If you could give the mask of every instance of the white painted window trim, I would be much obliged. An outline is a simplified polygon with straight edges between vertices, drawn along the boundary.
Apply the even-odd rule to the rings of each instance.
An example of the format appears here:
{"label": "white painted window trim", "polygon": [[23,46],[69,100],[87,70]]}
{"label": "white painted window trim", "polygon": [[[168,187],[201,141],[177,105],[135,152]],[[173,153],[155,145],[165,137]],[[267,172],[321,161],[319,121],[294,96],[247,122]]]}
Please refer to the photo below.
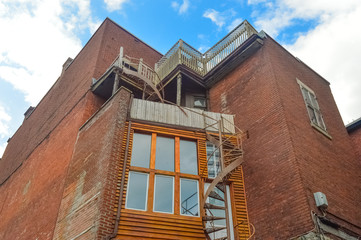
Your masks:
{"label": "white painted window trim", "polygon": [[[317,97],[314,91],[301,81],[297,78],[296,79],[297,83],[299,84],[302,97],[304,101],[306,107],[306,111],[310,121],[311,126],[323,134],[330,139],[332,139],[332,138],[327,131],[327,128],[318,102]],[[312,111],[318,111],[319,114],[323,124],[325,127],[326,128],[322,128],[319,124],[315,124],[312,120],[308,111],[308,110],[309,104],[311,108],[315,110]],[[303,94],[302,88],[303,90],[303,88],[307,90],[307,91],[315,96],[315,100],[318,108],[315,107],[317,106],[313,106],[312,103],[308,104]],[[316,120],[318,123],[318,120],[316,116]]]}

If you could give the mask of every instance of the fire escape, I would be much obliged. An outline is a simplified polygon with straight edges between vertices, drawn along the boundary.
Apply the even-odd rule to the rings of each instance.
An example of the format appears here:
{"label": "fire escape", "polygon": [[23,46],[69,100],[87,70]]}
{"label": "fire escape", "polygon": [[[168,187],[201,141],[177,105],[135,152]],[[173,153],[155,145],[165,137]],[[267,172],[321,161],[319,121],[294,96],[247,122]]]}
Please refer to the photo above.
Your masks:
{"label": "fire escape", "polygon": [[[221,78],[242,61],[260,48],[263,42],[257,31],[245,20],[224,38],[203,54],[198,51],[180,39],[156,64],[154,69],[146,64],[142,59],[136,59],[128,56],[124,56],[122,47],[119,55],[108,70],[106,74],[93,84],[93,92],[100,91],[99,85],[104,83],[100,80],[106,78],[112,72],[114,77],[111,95],[117,91],[120,79],[128,79],[130,84],[142,92],[141,98],[145,100],[159,101],[176,105],[181,108],[181,87],[182,71],[186,71],[202,81],[208,87]],[[225,125],[229,126],[224,119],[218,120],[197,111],[195,112],[202,114],[206,127],[202,130],[205,134],[207,139],[214,147],[214,151],[208,154],[208,163],[216,157],[219,161],[219,167],[214,178],[209,184],[201,198],[201,213],[204,231],[207,239],[218,240],[231,239],[231,233],[234,227],[229,218],[229,202],[227,192],[227,181],[241,164],[243,160],[242,140],[244,133],[232,124],[232,129],[226,129]],[[175,79],[177,80],[176,102],[166,101],[164,94],[165,85]],[[194,207],[184,202],[184,210],[188,211]],[[215,211],[224,211],[224,216],[216,216]],[[202,176],[205,180],[208,176],[203,176],[207,169],[200,169]],[[226,223],[219,226],[219,222]],[[99,95],[107,93],[99,92]]]}

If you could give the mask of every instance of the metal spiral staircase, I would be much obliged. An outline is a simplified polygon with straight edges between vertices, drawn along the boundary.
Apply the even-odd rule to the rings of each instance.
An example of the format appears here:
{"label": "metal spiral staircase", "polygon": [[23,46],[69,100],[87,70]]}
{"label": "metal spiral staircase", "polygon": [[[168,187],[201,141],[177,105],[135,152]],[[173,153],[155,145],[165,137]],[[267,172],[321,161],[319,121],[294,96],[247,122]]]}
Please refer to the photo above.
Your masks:
{"label": "metal spiral staircase", "polygon": [[229,214],[229,203],[227,191],[227,181],[235,170],[240,166],[243,160],[243,152],[241,144],[242,133],[238,133],[223,135],[224,129],[222,125],[222,119],[218,122],[219,128],[218,126],[219,131],[218,136],[207,133],[207,140],[215,146],[215,150],[209,155],[207,161],[209,162],[217,151],[219,154],[220,169],[215,177],[206,190],[203,196],[202,207],[203,207],[202,216],[204,230],[207,240],[230,240],[233,225],[230,221]]}

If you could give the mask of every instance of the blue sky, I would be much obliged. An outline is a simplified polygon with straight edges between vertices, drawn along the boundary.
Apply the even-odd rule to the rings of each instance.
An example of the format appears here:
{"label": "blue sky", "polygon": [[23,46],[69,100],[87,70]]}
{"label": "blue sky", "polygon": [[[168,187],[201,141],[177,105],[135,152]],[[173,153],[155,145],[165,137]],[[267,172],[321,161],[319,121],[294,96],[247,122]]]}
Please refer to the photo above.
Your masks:
{"label": "blue sky", "polygon": [[60,75],[62,65],[68,57],[74,58],[105,18],[110,18],[163,54],[180,38],[202,52],[212,46],[246,18],[258,31],[264,30],[287,49],[328,80],[345,124],[361,117],[361,70],[359,56],[361,56],[361,1],[357,0],[338,1],[334,0],[222,0],[172,0],[168,1],[132,0],[0,0],[0,28],[2,32],[0,40],[0,157],[4,151],[7,139],[12,136],[23,121],[23,114],[30,106],[35,106]]}

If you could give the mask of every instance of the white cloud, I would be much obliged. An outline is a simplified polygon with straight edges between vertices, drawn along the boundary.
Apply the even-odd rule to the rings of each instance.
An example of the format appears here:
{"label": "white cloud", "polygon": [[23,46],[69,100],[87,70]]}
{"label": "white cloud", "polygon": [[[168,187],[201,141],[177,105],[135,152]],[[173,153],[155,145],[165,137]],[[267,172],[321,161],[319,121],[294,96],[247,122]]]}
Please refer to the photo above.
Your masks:
{"label": "white cloud", "polygon": [[7,11],[0,11],[0,28],[4,33],[0,39],[0,79],[9,82],[17,89],[24,93],[26,101],[32,105],[36,105],[60,74],[62,65],[68,57],[74,57],[81,48],[81,42],[77,35],[89,30],[93,30],[98,23],[92,19],[90,9],[90,0],[55,0],[51,1],[43,0],[2,0],[0,3],[0,10],[4,5]]}
{"label": "white cloud", "polygon": [[11,120],[11,119],[10,115],[6,112],[4,107],[0,104],[0,158],[2,157],[3,153],[5,150],[7,143],[6,141],[10,134],[9,128],[9,124]]}
{"label": "white cloud", "polygon": [[210,49],[210,47],[206,45],[201,45],[197,50],[202,53],[203,53]]}
{"label": "white cloud", "polygon": [[254,15],[256,19],[255,23],[258,29],[262,29],[275,38],[286,28],[296,25],[298,21],[312,21],[315,26],[307,32],[297,36],[296,42],[285,47],[324,77],[330,82],[332,91],[345,124],[361,116],[361,110],[360,106],[361,102],[361,69],[359,66],[361,52],[361,48],[359,44],[361,41],[361,28],[358,26],[361,21],[361,5],[359,0],[331,1],[317,0],[279,0],[267,5],[263,1],[253,0],[248,0],[249,4],[263,4],[268,9],[264,14]]}
{"label": "white cloud", "polygon": [[242,23],[243,19],[241,18],[236,18],[236,20],[235,18],[229,26],[227,26],[227,30],[230,32],[231,31],[235,28],[241,23]]}
{"label": "white cloud", "polygon": [[3,142],[5,143],[0,144],[0,158],[1,158],[4,152],[7,145],[7,142]]}
{"label": "white cloud", "polygon": [[177,14],[182,14],[186,13],[190,6],[190,4],[189,0],[183,0],[183,3],[181,4],[177,3],[179,2],[173,1],[171,4],[172,8],[176,11],[179,13]]}
{"label": "white cloud", "polygon": [[[0,139],[4,138],[8,136],[9,136],[9,127],[8,125],[11,119],[10,115],[6,112],[4,107],[0,105]],[[0,150],[0,156],[2,155]]]}
{"label": "white cloud", "polygon": [[332,1],[318,0],[279,0],[273,1],[253,0],[249,0],[247,4],[254,5],[262,5],[266,10],[261,14],[256,10],[253,15],[256,19],[255,23],[256,27],[264,30],[271,36],[275,37],[285,28],[294,24],[295,20],[299,19],[304,20],[310,20],[325,21],[340,13],[350,11],[360,5],[359,0]]}
{"label": "white cloud", "polygon": [[226,17],[221,13],[213,9],[209,9],[204,12],[203,17],[208,18],[219,27],[222,27],[225,23]]}
{"label": "white cloud", "polygon": [[122,10],[124,4],[130,1],[128,0],[104,0],[104,2],[106,5],[107,10],[111,12],[113,11]]}
{"label": "white cloud", "polygon": [[344,121],[346,123],[361,117],[361,110],[360,106],[361,102],[361,71],[360,64],[361,48],[359,44],[361,41],[361,31],[358,25],[361,21],[361,5],[350,11],[340,12],[327,21],[322,21],[317,27],[306,34],[299,37],[293,45],[287,46],[290,51],[312,67],[329,81],[331,82],[331,88],[337,104]]}

